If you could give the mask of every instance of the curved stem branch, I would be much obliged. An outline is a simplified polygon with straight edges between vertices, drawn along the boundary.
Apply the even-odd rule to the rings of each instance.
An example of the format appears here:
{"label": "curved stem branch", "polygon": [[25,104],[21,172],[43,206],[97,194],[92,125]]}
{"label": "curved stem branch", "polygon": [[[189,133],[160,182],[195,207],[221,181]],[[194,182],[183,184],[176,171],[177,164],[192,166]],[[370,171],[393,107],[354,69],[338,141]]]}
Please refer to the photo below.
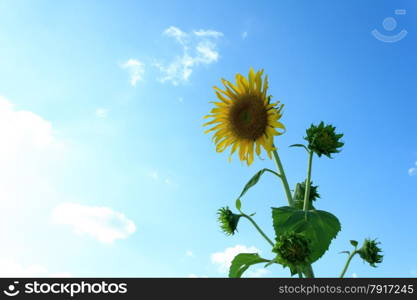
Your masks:
{"label": "curved stem branch", "polygon": [[279,171],[280,177],[285,191],[289,206],[294,206],[294,202],[292,197],[289,185],[280,159],[277,151],[275,150],[273,150],[273,154],[274,160]]}
{"label": "curved stem branch", "polygon": [[353,257],[354,255],[358,253],[358,251],[356,250],[352,252],[349,256],[343,270],[342,271],[341,276],[340,274],[339,278],[343,278]]}
{"label": "curved stem branch", "polygon": [[251,217],[247,215],[242,213],[241,216],[249,220],[262,236],[273,248],[274,244],[271,239],[268,238],[268,237],[257,224]]}

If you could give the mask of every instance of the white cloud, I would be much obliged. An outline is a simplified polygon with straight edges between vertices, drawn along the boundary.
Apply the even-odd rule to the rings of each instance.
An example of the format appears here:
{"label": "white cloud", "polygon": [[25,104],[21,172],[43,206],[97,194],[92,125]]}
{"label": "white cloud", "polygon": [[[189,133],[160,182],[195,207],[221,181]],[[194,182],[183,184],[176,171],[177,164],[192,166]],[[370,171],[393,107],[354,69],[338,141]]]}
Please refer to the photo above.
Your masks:
{"label": "white cloud", "polygon": [[[66,168],[67,159],[71,149],[71,143],[59,137],[60,132],[53,127],[52,123],[34,112],[18,108],[9,100],[4,97],[0,96],[0,210],[3,214],[0,219],[0,233],[2,246],[0,250],[0,275],[12,277],[16,276],[47,275],[51,274],[45,267],[35,264],[28,265],[19,263],[23,259],[37,259],[39,245],[45,245],[46,254],[49,248],[48,244],[44,243],[49,229],[44,220],[48,215],[48,210],[56,199],[66,196],[58,193],[55,184],[60,181],[60,176]],[[33,243],[37,244],[32,250]],[[11,257],[17,260],[7,259]]]}
{"label": "white cloud", "polygon": [[193,31],[194,35],[201,37],[211,37],[218,38],[223,36],[223,33],[221,32],[216,31],[212,30],[201,30],[203,29],[197,31]]}
{"label": "white cloud", "polygon": [[57,273],[49,272],[46,267],[38,264],[35,264],[24,266],[12,259],[0,259],[0,277],[71,277],[72,275],[66,272],[61,272]]}
{"label": "white cloud", "polygon": [[191,257],[195,256],[194,255],[192,251],[191,250],[187,250],[185,254],[187,255],[185,256]]}
{"label": "white cloud", "polygon": [[87,206],[75,203],[62,203],[53,210],[52,218],[55,223],[67,225],[71,226],[76,234],[85,234],[94,238],[103,243],[111,243],[117,239],[123,239],[134,233],[136,231],[136,227],[133,221],[129,220],[124,214],[114,211],[107,207],[99,207]]}
{"label": "white cloud", "polygon": [[110,109],[102,108],[97,108],[95,112],[95,115],[100,118],[106,118],[108,116],[109,110]]}
{"label": "white cloud", "polygon": [[174,37],[177,41],[178,42],[183,45],[186,44],[186,40],[188,39],[188,34],[187,34],[178,28],[173,26],[171,26],[164,31],[164,34],[168,36]]}
{"label": "white cloud", "polygon": [[241,37],[243,40],[247,38],[248,34],[248,33],[249,32],[246,31],[242,32]]}
{"label": "white cloud", "polygon": [[217,61],[219,57],[219,53],[215,50],[215,44],[211,42],[207,41],[203,42],[201,42],[197,45],[196,49],[199,55],[195,58],[196,62],[200,62],[205,64],[209,64]]}
{"label": "white cloud", "polygon": [[409,176],[412,176],[417,175],[417,168],[411,167],[413,168],[409,168],[408,171]]}
{"label": "white cloud", "polygon": [[242,253],[257,253],[261,252],[255,247],[249,247],[242,245],[235,245],[237,246],[227,248],[222,252],[218,252],[211,254],[211,262],[216,265],[218,266],[218,268],[219,272],[224,273],[228,271],[232,261],[237,254]]}
{"label": "white cloud", "polygon": [[145,71],[145,67],[144,63],[143,63],[138,60],[134,59],[129,59],[129,60],[122,64],[121,67],[128,70],[130,75],[130,84],[134,87],[136,86],[137,82],[143,80],[143,76]]}
{"label": "white cloud", "polygon": [[268,273],[269,275],[270,271],[264,268],[260,268],[253,270],[249,269],[243,274],[245,278],[246,277],[254,278],[261,277],[265,277]]}
{"label": "white cloud", "polygon": [[165,35],[172,37],[181,45],[182,51],[181,55],[177,56],[169,63],[164,63],[159,60],[156,60],[153,65],[158,68],[162,75],[159,79],[162,83],[168,81],[175,85],[186,82],[188,81],[195,67],[202,65],[207,65],[218,61],[219,57],[219,53],[217,49],[217,39],[223,36],[223,33],[212,30],[200,30],[187,33],[176,27],[172,26],[164,31]]}
{"label": "white cloud", "polygon": [[34,215],[48,201],[54,192],[54,188],[51,183],[56,177],[62,163],[66,157],[68,143],[56,137],[56,132],[53,128],[51,123],[40,116],[30,111],[15,109],[14,105],[4,97],[0,96],[0,195],[0,211],[5,212],[0,220],[0,235],[4,237],[3,232],[11,232],[14,225],[27,223],[26,214]]}
{"label": "white cloud", "polygon": [[359,276],[355,273],[352,273],[351,277],[353,278],[357,278]]}
{"label": "white cloud", "polygon": [[16,110],[11,102],[0,95],[0,141],[2,141],[0,149],[0,160],[9,161],[11,157],[15,157],[20,155],[24,152],[29,152],[34,151],[38,152],[44,150],[49,147],[59,147],[53,136],[52,124],[33,112],[22,110]]}

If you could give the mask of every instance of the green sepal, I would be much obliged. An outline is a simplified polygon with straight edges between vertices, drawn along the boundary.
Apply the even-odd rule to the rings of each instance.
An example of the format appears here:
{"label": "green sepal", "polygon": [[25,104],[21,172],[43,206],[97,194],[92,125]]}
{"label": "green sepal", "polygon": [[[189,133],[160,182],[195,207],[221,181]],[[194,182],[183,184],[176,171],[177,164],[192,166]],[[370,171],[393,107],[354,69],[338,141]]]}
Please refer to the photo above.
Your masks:
{"label": "green sepal", "polygon": [[351,245],[356,248],[358,244],[358,241],[354,240],[350,240]]}
{"label": "green sepal", "polygon": [[235,203],[236,208],[239,212],[241,209],[241,200],[239,199],[237,199]]}

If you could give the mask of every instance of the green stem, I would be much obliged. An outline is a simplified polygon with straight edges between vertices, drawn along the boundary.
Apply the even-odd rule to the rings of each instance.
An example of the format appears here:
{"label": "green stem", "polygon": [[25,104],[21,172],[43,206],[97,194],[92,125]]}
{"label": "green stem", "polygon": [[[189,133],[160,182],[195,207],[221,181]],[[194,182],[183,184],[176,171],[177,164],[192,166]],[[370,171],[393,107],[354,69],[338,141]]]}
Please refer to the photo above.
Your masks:
{"label": "green stem", "polygon": [[257,224],[251,217],[247,215],[242,213],[241,216],[249,220],[254,226],[267,242],[273,247],[274,247],[274,244],[271,239],[270,240],[267,236]]}
{"label": "green stem", "polygon": [[276,150],[273,150],[273,154],[274,160],[276,164],[279,171],[280,177],[285,191],[289,206],[294,206],[294,202],[292,197],[289,185],[280,159],[278,154]]}
{"label": "green stem", "polygon": [[[310,200],[309,202],[310,194],[310,183],[311,181],[312,163],[314,151],[310,151],[309,153],[308,166],[307,176],[305,188],[304,203],[303,210],[306,211],[310,208]],[[311,264],[306,268],[305,272],[305,276],[308,278],[314,278],[314,272],[312,268]]]}
{"label": "green stem", "polygon": [[309,265],[308,266],[305,271],[305,277],[308,278],[314,278],[315,276],[314,277],[314,272],[312,268],[311,264]]}
{"label": "green stem", "polygon": [[339,278],[343,278],[353,257],[354,255],[358,253],[358,251],[356,250],[352,252],[349,256],[342,272],[340,276],[339,277]]}
{"label": "green stem", "polygon": [[305,182],[305,188],[304,203],[303,210],[306,211],[310,208],[309,197],[310,199],[310,185],[311,179],[312,163],[314,151],[310,151],[309,154],[308,165],[307,178]]}

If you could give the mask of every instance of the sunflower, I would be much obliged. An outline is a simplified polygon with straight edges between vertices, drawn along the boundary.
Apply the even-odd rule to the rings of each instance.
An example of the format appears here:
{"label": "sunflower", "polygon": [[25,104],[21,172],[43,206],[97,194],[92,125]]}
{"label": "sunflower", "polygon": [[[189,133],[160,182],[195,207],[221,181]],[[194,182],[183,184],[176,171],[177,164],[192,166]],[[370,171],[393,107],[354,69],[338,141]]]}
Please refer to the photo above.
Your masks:
{"label": "sunflower", "polygon": [[[275,149],[273,143],[274,136],[281,135],[285,131],[285,127],[279,120],[282,116],[281,111],[283,107],[280,102],[270,103],[272,97],[267,94],[268,84],[267,75],[262,80],[263,70],[255,72],[252,67],[247,78],[238,73],[236,76],[236,85],[222,78],[224,90],[214,87],[216,95],[220,101],[216,102],[212,102],[215,106],[205,118],[214,118],[203,126],[212,125],[215,126],[205,131],[205,134],[214,130],[213,140],[216,145],[216,152],[222,152],[231,145],[231,151],[229,159],[238,148],[239,157],[241,161],[246,161],[248,166],[254,161],[254,150],[259,157],[261,150],[261,145],[271,159],[271,152]],[[282,129],[280,133],[277,128]]]}

